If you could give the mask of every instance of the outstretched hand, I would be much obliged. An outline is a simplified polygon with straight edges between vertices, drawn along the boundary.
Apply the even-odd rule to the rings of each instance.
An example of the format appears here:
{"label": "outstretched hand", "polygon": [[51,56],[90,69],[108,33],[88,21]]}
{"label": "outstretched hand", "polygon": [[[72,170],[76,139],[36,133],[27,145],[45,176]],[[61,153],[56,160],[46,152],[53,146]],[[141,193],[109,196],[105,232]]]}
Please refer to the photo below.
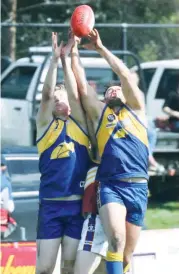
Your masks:
{"label": "outstretched hand", "polygon": [[90,43],[83,45],[83,48],[85,48],[89,50],[97,50],[101,48],[102,48],[103,45],[99,34],[97,30],[95,28],[94,31],[93,29],[89,35],[88,34],[88,38],[90,42]]}
{"label": "outstretched hand", "polygon": [[70,53],[72,48],[73,47],[75,43],[75,39],[76,39],[73,33],[71,32],[73,31],[69,31],[68,36],[68,41],[66,45],[62,47],[61,54],[61,58],[69,56]]}
{"label": "outstretched hand", "polygon": [[70,40],[70,38],[74,39],[74,44],[78,44],[76,45],[80,44],[81,40],[82,39],[74,35],[73,31],[71,30],[73,29],[69,29],[68,33],[68,37]]}
{"label": "outstretched hand", "polygon": [[59,58],[60,58],[63,45],[63,40],[60,44],[60,46],[58,46],[58,39],[57,32],[52,32],[52,52],[53,58],[57,60]]}

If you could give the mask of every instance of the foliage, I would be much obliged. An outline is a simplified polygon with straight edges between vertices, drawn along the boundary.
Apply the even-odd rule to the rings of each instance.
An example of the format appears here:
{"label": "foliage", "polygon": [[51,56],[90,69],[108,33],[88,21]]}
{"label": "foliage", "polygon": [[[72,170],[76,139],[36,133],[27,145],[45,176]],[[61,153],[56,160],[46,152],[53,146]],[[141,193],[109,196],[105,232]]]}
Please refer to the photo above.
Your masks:
{"label": "foliage", "polygon": [[[179,23],[179,0],[151,0],[147,2],[144,0],[118,0],[108,1],[104,0],[78,1],[69,0],[63,1],[59,1],[51,0],[52,5],[45,4],[46,0],[17,0],[17,22],[62,23],[69,22],[72,13],[75,7],[81,3],[85,3],[91,5],[95,13],[96,23],[120,23],[124,22],[131,23]],[[179,57],[179,49],[177,45],[179,44],[179,28],[170,28],[160,29],[150,28],[146,29],[140,28],[129,28],[127,34],[128,49],[139,55],[142,61],[161,59],[174,58]],[[17,29],[16,44],[17,42],[17,57],[25,55],[29,46],[50,44],[51,31],[58,31],[60,34],[60,38],[62,37],[66,39],[65,33],[67,33],[67,29],[49,28],[51,27],[39,28],[22,27]],[[107,47],[111,49],[122,49],[122,42],[123,36],[121,28],[99,28],[102,39]],[[2,0],[2,21],[5,21],[9,19],[10,4],[13,0]],[[2,54],[8,55],[8,40],[9,28],[2,28],[2,35],[4,39],[2,41]],[[56,2],[61,2],[61,5],[55,5]]]}

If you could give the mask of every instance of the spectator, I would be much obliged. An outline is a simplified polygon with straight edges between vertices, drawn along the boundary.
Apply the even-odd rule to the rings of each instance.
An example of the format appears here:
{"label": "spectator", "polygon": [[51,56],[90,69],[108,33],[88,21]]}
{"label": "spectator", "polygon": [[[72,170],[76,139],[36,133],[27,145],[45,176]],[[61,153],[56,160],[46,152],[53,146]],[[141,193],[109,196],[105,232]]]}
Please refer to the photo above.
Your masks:
{"label": "spectator", "polygon": [[7,166],[5,158],[1,155],[1,189],[0,195],[1,207],[6,210],[9,212],[7,213],[12,213],[14,210],[14,202],[12,196],[12,188],[10,180],[7,175]]}
{"label": "spectator", "polygon": [[153,120],[148,119],[148,126],[147,130],[149,145],[149,171],[160,173],[163,173],[165,170],[164,166],[158,163],[155,159],[153,155],[154,150],[156,145],[157,139],[157,134],[155,124]]}
{"label": "spectator", "polygon": [[11,235],[16,228],[17,227],[17,223],[16,222],[10,215],[14,210],[14,202],[12,196],[12,191],[11,182],[8,176],[7,167],[7,165],[4,157],[1,154],[1,172],[0,170],[1,178],[1,183],[0,200],[1,204],[0,215],[0,229],[1,239],[4,239]]}
{"label": "spectator", "polygon": [[176,92],[170,92],[163,106],[163,111],[167,114],[169,115],[169,123],[172,131],[175,132],[179,132],[179,85],[178,83],[178,88]]}

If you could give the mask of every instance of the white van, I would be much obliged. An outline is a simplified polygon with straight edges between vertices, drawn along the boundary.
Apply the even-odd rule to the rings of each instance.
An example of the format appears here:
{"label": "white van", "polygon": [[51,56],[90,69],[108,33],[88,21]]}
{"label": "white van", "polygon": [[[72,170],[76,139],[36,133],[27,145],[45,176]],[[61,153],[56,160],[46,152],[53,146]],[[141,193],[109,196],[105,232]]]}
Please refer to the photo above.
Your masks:
{"label": "white van", "polygon": [[[154,118],[162,116],[165,116],[162,109],[164,103],[170,91],[176,91],[179,86],[179,59],[174,59],[176,60],[167,60],[148,62],[142,63],[140,64],[143,72],[147,90],[146,102],[147,106],[147,113],[150,117]],[[136,66],[131,68],[131,71],[133,71],[137,72],[138,68]]]}
{"label": "white van", "polygon": [[[22,58],[13,63],[2,73],[1,80],[1,100],[0,104],[1,110],[1,138],[2,144],[21,145],[35,145],[35,140],[36,130],[34,121],[41,99],[42,94],[41,94],[48,68],[50,60],[48,58],[47,62],[43,63],[45,56],[33,56],[30,58]],[[80,59],[85,69],[88,81],[97,85],[97,91],[103,91],[105,84],[115,79],[116,77],[105,60],[100,58],[89,58],[85,57]],[[60,82],[63,80],[63,74],[61,62],[59,62],[57,81]]]}
{"label": "white van", "polygon": [[[43,56],[33,56],[28,58],[22,58],[13,63],[2,73],[1,80],[1,100],[0,104],[1,110],[1,138],[2,144],[21,145],[34,145],[35,143],[36,130],[34,121],[40,103],[43,84],[48,70],[49,59],[44,63],[45,57]],[[148,90],[147,95],[147,111],[148,115],[154,118],[158,116],[164,115],[162,111],[162,106],[169,92],[176,89],[179,79],[179,60],[169,60],[167,61],[161,61],[142,63],[141,65]],[[118,80],[116,75],[112,71],[107,62],[103,58],[87,57],[82,57],[81,60],[86,72],[87,80],[95,84],[98,92],[100,93],[104,90],[104,86],[112,80]],[[63,78],[63,73],[61,63],[59,61],[58,76],[58,81],[61,82]],[[137,66],[130,69],[137,72]]]}

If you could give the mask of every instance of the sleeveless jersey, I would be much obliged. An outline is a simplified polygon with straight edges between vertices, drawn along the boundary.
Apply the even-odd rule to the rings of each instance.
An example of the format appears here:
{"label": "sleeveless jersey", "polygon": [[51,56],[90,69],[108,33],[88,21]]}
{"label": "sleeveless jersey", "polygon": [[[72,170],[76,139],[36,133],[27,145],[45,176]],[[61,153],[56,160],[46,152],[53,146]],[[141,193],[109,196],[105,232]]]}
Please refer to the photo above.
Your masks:
{"label": "sleeveless jersey", "polygon": [[114,111],[107,106],[105,106],[100,119],[96,134],[99,152],[101,159],[101,163],[98,169],[97,176],[97,180],[102,182],[124,178],[132,178],[136,177],[144,178],[148,179],[148,148],[147,129],[142,123],[134,112],[127,106],[122,105],[117,116]]}
{"label": "sleeveless jersey", "polygon": [[40,191],[39,192],[40,199],[46,198],[50,199],[62,197],[66,197],[72,195],[79,195],[83,194],[84,188],[84,183],[89,166],[90,162],[89,149],[89,138],[81,128],[70,115],[69,120],[65,121],[58,119],[53,119],[49,126],[41,138],[37,141],[37,145],[38,151],[40,155],[39,162],[39,168],[41,175]]}

